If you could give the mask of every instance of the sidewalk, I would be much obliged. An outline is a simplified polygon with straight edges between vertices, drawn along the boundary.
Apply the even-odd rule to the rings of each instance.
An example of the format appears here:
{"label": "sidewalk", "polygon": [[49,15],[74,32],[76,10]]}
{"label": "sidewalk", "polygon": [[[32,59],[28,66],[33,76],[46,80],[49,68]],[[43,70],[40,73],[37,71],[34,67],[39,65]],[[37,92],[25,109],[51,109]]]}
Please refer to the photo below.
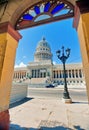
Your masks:
{"label": "sidewalk", "polygon": [[[65,104],[59,99],[50,99],[44,98],[40,97],[42,98],[32,98],[34,99],[28,98],[26,99],[21,102],[17,103],[12,105],[10,109],[10,118],[11,122],[10,126],[10,130],[89,130],[89,104],[88,106],[87,102],[75,102],[71,104]],[[23,104],[20,104],[21,103]]]}

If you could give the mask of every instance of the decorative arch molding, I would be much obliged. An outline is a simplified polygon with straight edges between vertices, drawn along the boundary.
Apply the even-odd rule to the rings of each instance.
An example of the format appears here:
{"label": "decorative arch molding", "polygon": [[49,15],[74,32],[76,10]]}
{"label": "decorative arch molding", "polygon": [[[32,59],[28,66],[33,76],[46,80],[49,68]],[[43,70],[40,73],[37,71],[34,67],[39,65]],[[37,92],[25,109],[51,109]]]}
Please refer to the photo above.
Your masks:
{"label": "decorative arch molding", "polygon": [[31,0],[27,0],[23,5],[23,1],[20,7],[18,8],[17,9],[14,13],[11,19],[11,22],[15,29],[18,30],[30,27],[36,26],[41,24],[45,24],[47,23],[61,20],[73,17],[74,15],[74,5],[67,0],[34,0],[36,1]]}

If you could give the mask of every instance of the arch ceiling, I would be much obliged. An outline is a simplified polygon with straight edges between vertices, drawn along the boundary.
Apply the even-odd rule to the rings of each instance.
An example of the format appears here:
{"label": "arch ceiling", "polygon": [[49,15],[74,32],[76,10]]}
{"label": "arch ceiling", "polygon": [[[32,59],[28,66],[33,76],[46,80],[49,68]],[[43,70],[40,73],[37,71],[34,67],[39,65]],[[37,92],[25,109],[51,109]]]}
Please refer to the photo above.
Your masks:
{"label": "arch ceiling", "polygon": [[63,0],[43,0],[39,2],[38,2],[35,4],[34,4],[25,10],[21,15],[16,22],[15,27],[15,29],[19,30],[20,29],[28,28],[29,27],[36,26],[38,25],[47,23],[61,20],[73,17],[74,15],[74,7],[70,2]]}

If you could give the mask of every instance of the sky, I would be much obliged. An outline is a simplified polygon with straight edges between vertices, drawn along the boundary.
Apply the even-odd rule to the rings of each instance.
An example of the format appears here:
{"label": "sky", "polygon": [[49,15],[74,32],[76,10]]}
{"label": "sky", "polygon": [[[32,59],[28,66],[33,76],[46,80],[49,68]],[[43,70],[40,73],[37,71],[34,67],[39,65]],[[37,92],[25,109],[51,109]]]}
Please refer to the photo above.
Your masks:
{"label": "sky", "polygon": [[70,48],[71,49],[70,56],[67,60],[67,63],[78,63],[82,62],[81,56],[80,45],[77,32],[75,28],[73,28],[73,19],[71,18],[69,19],[60,21],[38,26],[22,30],[21,30],[18,32],[22,35],[22,39],[19,42],[16,54],[15,67],[24,66],[28,64],[29,62],[34,61],[34,54],[38,43],[44,36],[46,39],[46,40],[49,44],[51,48],[51,51],[53,55],[53,61],[55,64],[59,64],[62,62],[57,58],[56,51],[60,49],[61,51],[61,47],[64,46],[66,50],[68,48]]}

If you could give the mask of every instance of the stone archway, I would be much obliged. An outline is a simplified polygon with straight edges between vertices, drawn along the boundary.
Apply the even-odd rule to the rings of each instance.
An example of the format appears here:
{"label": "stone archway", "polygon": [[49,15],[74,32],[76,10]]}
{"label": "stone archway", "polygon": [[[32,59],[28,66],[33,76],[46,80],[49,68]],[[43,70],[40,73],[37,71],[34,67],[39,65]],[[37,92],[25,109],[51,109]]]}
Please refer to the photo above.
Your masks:
{"label": "stone archway", "polygon": [[[85,78],[87,86],[86,85],[87,89],[88,100],[89,102],[89,90],[88,75],[89,77],[88,70],[89,72],[88,67],[89,67],[88,62],[89,57],[88,52],[89,48],[88,50],[89,46],[88,47],[89,36],[88,38],[89,31],[87,27],[89,22],[88,20],[89,14],[89,2],[86,1],[88,0],[85,0],[85,3],[84,1],[80,1],[80,0],[77,2],[76,2],[72,0],[60,0],[67,4],[68,2],[69,6],[72,6],[70,7],[74,8],[74,16],[67,16],[70,17],[74,17],[74,21],[73,26],[76,28],[79,35],[80,45],[82,56],[83,63],[85,74]],[[27,0],[24,4],[24,1],[22,1],[21,6],[17,8],[13,14],[12,15],[11,20],[10,18],[10,23],[12,24],[15,29],[23,29],[21,28],[16,28],[16,23],[17,25],[18,19],[22,18],[21,17],[23,13],[24,15],[24,12],[35,5],[40,4],[38,3],[45,2],[40,0],[31,1]],[[27,28],[33,26],[35,25],[27,25],[29,26],[23,26],[23,28]],[[47,0],[47,2],[50,1],[52,0]],[[47,22],[48,24],[49,21],[46,21],[45,23]],[[38,24],[36,24],[35,26],[40,25]],[[57,19],[53,20],[55,21],[59,19]],[[44,21],[43,23],[39,23],[41,24],[44,24]],[[62,19],[64,19],[63,16]],[[59,17],[60,21],[61,19]],[[81,36],[82,34],[82,38]],[[51,20],[52,22],[52,19]]]}
{"label": "stone archway", "polygon": [[[8,122],[9,124],[9,115],[8,113],[10,96],[11,86],[12,77],[14,68],[14,63],[15,59],[16,49],[18,45],[18,42],[21,37],[21,36],[16,30],[16,24],[18,20],[21,16],[28,8],[41,2],[44,2],[44,0],[34,0],[36,1],[30,0],[31,1],[27,0],[24,3],[24,0],[18,1],[14,0],[12,1],[10,0],[7,6],[3,5],[0,5],[1,10],[0,15],[0,100],[0,126],[1,126],[6,130],[10,129],[9,128]],[[87,85],[87,90],[88,100],[89,102],[89,79],[88,81],[89,73],[89,44],[88,46],[89,40],[89,2],[86,1],[88,0],[85,0],[85,2],[79,0],[79,2],[74,2],[74,0],[61,0],[61,1],[70,3],[72,5],[75,7],[74,20],[74,25],[77,29],[79,35],[81,51],[82,53],[83,64],[84,68],[86,81]],[[4,126],[3,124],[4,121]]]}

